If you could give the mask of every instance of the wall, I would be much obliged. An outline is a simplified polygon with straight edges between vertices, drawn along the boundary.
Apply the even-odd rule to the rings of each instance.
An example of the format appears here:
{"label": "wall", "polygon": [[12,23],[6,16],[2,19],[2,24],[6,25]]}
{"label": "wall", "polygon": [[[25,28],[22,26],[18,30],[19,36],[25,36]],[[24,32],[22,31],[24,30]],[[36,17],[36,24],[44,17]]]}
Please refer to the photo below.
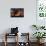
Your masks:
{"label": "wall", "polygon": [[[33,24],[36,24],[36,0],[1,0],[0,3],[0,34],[2,34],[6,32],[10,32],[9,28],[18,26],[19,28],[19,32],[30,32],[30,36],[32,36],[32,32],[33,32],[30,26]],[[11,18],[10,15],[10,8],[19,8],[17,7],[21,8],[20,7],[24,8],[24,18]]]}

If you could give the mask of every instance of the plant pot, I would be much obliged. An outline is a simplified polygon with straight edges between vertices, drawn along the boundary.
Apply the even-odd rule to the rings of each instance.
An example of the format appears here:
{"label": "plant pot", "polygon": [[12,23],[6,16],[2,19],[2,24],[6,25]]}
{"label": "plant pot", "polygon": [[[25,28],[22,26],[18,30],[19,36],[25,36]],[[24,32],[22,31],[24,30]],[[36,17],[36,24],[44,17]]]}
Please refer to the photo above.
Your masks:
{"label": "plant pot", "polygon": [[37,39],[37,46],[40,46],[40,39]]}
{"label": "plant pot", "polygon": [[40,43],[40,39],[37,39],[37,43]]}
{"label": "plant pot", "polygon": [[40,44],[44,42],[44,39],[39,39],[36,41]]}

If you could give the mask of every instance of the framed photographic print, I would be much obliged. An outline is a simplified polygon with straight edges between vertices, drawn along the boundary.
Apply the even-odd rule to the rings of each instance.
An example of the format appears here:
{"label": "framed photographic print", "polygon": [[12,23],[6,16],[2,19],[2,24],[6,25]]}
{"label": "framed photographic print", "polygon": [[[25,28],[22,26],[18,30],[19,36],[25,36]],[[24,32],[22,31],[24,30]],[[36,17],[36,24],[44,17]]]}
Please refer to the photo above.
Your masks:
{"label": "framed photographic print", "polygon": [[24,17],[24,8],[11,8],[10,15],[12,17]]}

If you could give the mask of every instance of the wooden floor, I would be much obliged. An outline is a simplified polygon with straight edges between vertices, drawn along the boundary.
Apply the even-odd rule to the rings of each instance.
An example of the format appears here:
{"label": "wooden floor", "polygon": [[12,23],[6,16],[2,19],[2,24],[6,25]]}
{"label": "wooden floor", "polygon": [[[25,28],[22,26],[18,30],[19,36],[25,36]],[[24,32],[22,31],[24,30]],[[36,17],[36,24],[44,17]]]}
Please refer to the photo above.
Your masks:
{"label": "wooden floor", "polygon": [[[37,46],[37,43],[32,43],[34,42],[30,43],[30,46]],[[11,43],[13,42],[7,44],[9,45],[6,46],[15,46],[15,43]],[[0,41],[0,46],[5,46],[3,42],[1,43]],[[44,45],[40,45],[42,46],[46,46],[46,43],[42,44]],[[24,46],[25,46],[25,45],[24,44]]]}

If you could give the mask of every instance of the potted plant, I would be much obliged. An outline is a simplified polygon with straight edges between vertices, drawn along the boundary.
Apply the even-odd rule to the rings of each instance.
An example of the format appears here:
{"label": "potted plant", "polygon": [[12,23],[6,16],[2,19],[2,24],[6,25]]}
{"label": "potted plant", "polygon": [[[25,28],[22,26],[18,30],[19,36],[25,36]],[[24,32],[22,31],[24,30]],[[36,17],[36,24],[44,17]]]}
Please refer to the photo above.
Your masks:
{"label": "potted plant", "polygon": [[46,36],[45,34],[46,34],[45,32],[36,32],[32,34],[37,38],[38,43],[40,43],[40,41],[42,38],[46,38],[43,36]]}

